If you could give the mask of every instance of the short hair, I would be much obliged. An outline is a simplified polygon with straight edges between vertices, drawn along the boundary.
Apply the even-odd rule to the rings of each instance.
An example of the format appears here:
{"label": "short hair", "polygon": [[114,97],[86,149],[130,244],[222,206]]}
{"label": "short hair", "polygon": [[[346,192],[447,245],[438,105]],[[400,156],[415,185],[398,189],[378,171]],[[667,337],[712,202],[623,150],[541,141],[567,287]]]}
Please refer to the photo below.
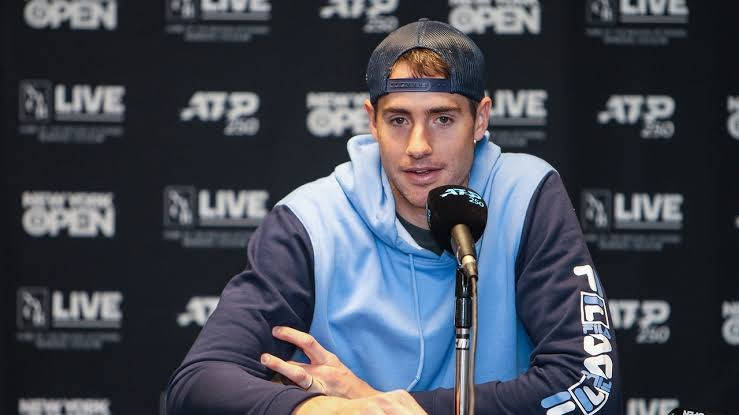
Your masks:
{"label": "short hair", "polygon": [[[412,76],[417,78],[428,77],[440,77],[448,79],[451,72],[449,64],[437,53],[431,49],[423,48],[413,48],[400,55],[391,68],[390,72],[392,73],[398,63],[406,63]],[[477,107],[479,103],[470,98],[467,98],[471,114],[475,118]]]}

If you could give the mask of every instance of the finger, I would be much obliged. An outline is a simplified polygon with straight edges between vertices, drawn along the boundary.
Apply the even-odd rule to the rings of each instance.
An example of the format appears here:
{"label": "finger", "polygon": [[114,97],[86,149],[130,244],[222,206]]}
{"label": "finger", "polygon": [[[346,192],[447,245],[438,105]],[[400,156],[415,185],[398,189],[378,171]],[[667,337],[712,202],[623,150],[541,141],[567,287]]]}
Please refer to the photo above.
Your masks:
{"label": "finger", "polygon": [[404,390],[396,390],[389,392],[390,397],[391,396],[410,413],[415,414],[427,414],[423,409],[411,395]]}
{"label": "finger", "polygon": [[310,359],[312,364],[327,364],[333,355],[322,347],[318,341],[311,335],[286,326],[277,326],[272,329],[273,336],[279,339],[290,343],[302,349],[306,356]]}
{"label": "finger", "polygon": [[311,386],[311,376],[307,373],[305,369],[299,366],[291,364],[275,356],[266,353],[262,355],[260,360],[262,364],[272,370],[281,374],[299,386],[305,389]]}

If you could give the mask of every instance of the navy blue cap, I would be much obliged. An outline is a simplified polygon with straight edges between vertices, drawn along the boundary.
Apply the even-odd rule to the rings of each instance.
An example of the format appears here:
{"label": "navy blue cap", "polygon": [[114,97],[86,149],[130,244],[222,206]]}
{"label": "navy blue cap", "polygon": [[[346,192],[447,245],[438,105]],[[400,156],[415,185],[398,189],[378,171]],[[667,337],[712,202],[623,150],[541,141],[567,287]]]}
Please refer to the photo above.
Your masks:
{"label": "navy blue cap", "polygon": [[[367,69],[366,77],[371,101],[375,103],[380,96],[393,92],[406,92],[423,91],[458,93],[479,102],[484,96],[486,71],[484,57],[478,46],[465,34],[448,24],[423,18],[418,21],[403,26],[390,33],[375,49],[370,57]],[[388,79],[392,68],[399,57],[406,52],[418,48],[424,48],[436,52],[450,67],[450,79],[424,78]]]}

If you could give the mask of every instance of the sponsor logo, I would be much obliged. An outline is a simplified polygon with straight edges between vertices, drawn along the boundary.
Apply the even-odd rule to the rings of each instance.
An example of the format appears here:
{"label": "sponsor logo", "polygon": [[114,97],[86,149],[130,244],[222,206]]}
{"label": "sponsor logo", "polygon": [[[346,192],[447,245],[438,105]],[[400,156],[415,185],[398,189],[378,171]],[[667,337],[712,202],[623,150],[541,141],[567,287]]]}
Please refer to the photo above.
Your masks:
{"label": "sponsor logo", "polygon": [[450,11],[448,20],[450,24],[466,34],[484,34],[489,31],[496,34],[507,35],[540,34],[541,30],[541,8],[538,0],[449,0]]}
{"label": "sponsor logo", "polygon": [[581,205],[580,218],[586,241],[596,244],[602,250],[650,251],[660,251],[668,244],[677,244],[682,242],[683,214],[683,195],[676,193],[633,193],[615,192],[605,189],[584,189],[581,193]]}
{"label": "sponsor logo", "polygon": [[111,404],[110,399],[92,398],[20,398],[18,401],[18,415],[58,415],[62,414],[69,415],[110,415],[112,412],[110,408]]}
{"label": "sponsor logo", "polygon": [[689,13],[686,0],[587,0],[585,4],[586,36],[601,39],[604,44],[623,45],[638,45],[661,46],[668,45],[672,39],[683,39],[688,36],[686,28],[688,23]]}
{"label": "sponsor logo", "polygon": [[180,111],[180,120],[184,122],[225,122],[223,133],[226,136],[253,136],[259,131],[260,125],[259,119],[255,115],[260,105],[260,96],[253,92],[198,91],[190,98],[188,106]]}
{"label": "sponsor logo", "polygon": [[194,324],[200,327],[204,326],[207,320],[217,307],[219,300],[219,296],[197,296],[191,298],[186,306],[185,312],[179,314],[177,318],[177,324],[181,327],[186,327]]}
{"label": "sponsor logo", "polygon": [[645,139],[669,139],[674,135],[675,125],[671,119],[676,107],[675,101],[672,97],[665,95],[613,95],[608,100],[604,110],[598,113],[597,122],[602,125],[613,123],[623,125],[641,125],[640,136]]}
{"label": "sponsor logo", "polygon": [[679,401],[675,398],[653,398],[649,399],[645,398],[631,398],[626,401],[626,415],[667,415],[674,409],[679,406]]}
{"label": "sponsor logo", "polygon": [[115,207],[113,201],[114,197],[113,193],[79,192],[24,191],[21,197],[21,203],[24,210],[22,221],[23,228],[28,235],[35,237],[57,237],[64,233],[71,238],[90,238],[101,237],[112,238],[115,234]]}
{"label": "sponsor logo", "polygon": [[265,36],[269,34],[272,8],[270,0],[165,0],[165,33],[181,36],[185,42],[248,42],[259,36]]}
{"label": "sponsor logo", "polygon": [[727,130],[729,135],[735,139],[739,140],[739,96],[729,96],[727,99],[727,111],[729,112],[729,116],[727,120]]}
{"label": "sponsor logo", "polygon": [[610,299],[609,306],[614,329],[619,330],[630,330],[637,327],[636,343],[641,344],[662,344],[668,342],[670,335],[670,328],[666,325],[671,313],[671,306],[665,301],[659,300]]}
{"label": "sponsor logo", "polygon": [[516,90],[503,89],[494,91],[493,98],[493,106],[490,113],[490,126],[493,132],[493,141],[498,145],[510,147],[526,147],[530,141],[542,141],[546,139],[547,116],[548,112],[547,107],[548,91],[541,89],[528,89]]}
{"label": "sponsor logo", "polygon": [[123,295],[118,291],[73,291],[51,290],[47,287],[22,287],[17,290],[17,301],[16,320],[18,332],[16,337],[18,341],[32,344],[39,349],[76,350],[100,350],[105,343],[116,343],[121,341],[120,329],[123,317],[121,306]]}
{"label": "sponsor logo", "polygon": [[551,414],[565,414],[579,409],[583,414],[590,415],[599,411],[605,405],[612,390],[613,364],[610,355],[613,349],[610,341],[612,337],[608,317],[607,309],[603,296],[603,289],[597,274],[589,264],[573,267],[573,278],[585,278],[589,290],[582,290],[580,307],[582,327],[584,336],[583,341],[583,348],[589,356],[583,361],[582,376],[579,381],[565,390],[547,397],[540,402],[541,406]]}
{"label": "sponsor logo", "polygon": [[[450,196],[455,196],[467,197],[467,202],[477,205],[484,208],[485,204],[481,196],[475,192],[467,189],[461,188],[447,188],[439,197],[444,198]],[[429,212],[428,208],[426,212]]]}
{"label": "sponsor logo", "polygon": [[265,190],[234,190],[222,189],[214,190],[202,189],[198,190],[191,186],[169,186],[164,189],[164,239],[180,242],[184,248],[243,248],[251,234],[268,212],[267,204],[270,194]]}
{"label": "sponsor logo", "polygon": [[398,27],[398,19],[394,14],[399,4],[399,0],[328,0],[325,5],[319,9],[319,18],[327,20],[331,19],[350,20],[360,20],[364,22],[361,30],[365,33],[390,33]]}
{"label": "sponsor logo", "polygon": [[739,302],[735,301],[731,302],[727,301],[722,304],[722,316],[725,320],[722,326],[722,335],[727,344],[734,346],[739,346]]}
{"label": "sponsor logo", "polygon": [[348,134],[356,135],[369,132],[368,118],[363,107],[364,101],[370,97],[367,93],[353,92],[309,92],[306,96],[306,106],[308,113],[306,120],[307,130],[315,137],[333,137],[340,138]]}
{"label": "sponsor logo", "polygon": [[74,30],[115,30],[118,24],[117,13],[117,0],[31,0],[26,2],[23,13],[26,24],[33,29],[58,29],[65,27]]}
{"label": "sponsor logo", "polygon": [[19,133],[23,135],[33,135],[41,142],[84,143],[101,143],[109,137],[119,137],[123,135],[122,125],[125,120],[125,87],[118,85],[103,85],[77,84],[72,85],[54,84],[48,80],[22,80],[19,84]]}

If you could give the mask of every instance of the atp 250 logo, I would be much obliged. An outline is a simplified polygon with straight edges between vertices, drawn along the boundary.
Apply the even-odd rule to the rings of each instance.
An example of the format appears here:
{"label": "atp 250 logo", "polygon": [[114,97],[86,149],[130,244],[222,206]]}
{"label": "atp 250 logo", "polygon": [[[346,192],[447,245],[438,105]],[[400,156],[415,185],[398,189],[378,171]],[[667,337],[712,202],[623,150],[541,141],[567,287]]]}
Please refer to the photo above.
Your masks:
{"label": "atp 250 logo", "polygon": [[398,27],[398,19],[394,14],[399,4],[399,0],[329,0],[320,8],[319,13],[320,18],[326,20],[338,19],[345,20],[357,20],[364,19],[364,24],[362,30],[365,33],[390,33]]}
{"label": "atp 250 logo", "polygon": [[641,123],[640,136],[645,139],[667,139],[672,138],[675,132],[675,126],[672,119],[676,106],[675,100],[671,97],[666,95],[612,95],[606,103],[605,108],[597,114],[597,122],[602,125],[612,123],[624,125],[634,125]]}
{"label": "atp 250 logo", "polygon": [[225,125],[222,133],[227,136],[252,136],[258,133],[260,126],[260,121],[256,114],[260,105],[260,96],[253,92],[197,91],[190,98],[188,106],[180,111],[180,120],[184,122],[192,122],[197,121],[209,123],[223,121]]}

